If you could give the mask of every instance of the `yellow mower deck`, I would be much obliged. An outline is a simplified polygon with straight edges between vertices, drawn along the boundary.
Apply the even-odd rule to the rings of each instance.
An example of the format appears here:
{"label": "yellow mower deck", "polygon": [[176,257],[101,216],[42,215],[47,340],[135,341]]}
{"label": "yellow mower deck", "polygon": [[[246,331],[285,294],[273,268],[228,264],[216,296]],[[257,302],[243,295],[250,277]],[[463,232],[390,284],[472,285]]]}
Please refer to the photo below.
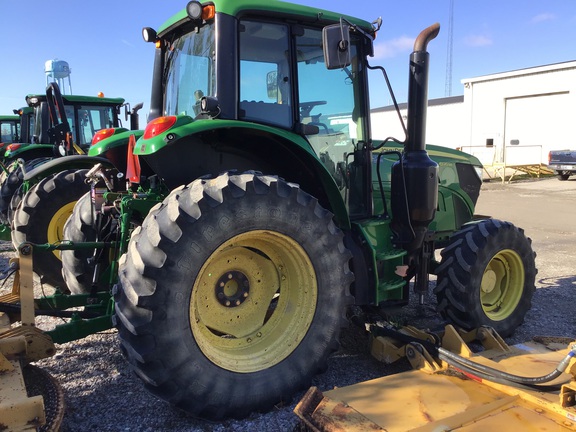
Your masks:
{"label": "yellow mower deck", "polygon": [[59,430],[64,412],[63,392],[58,383],[47,373],[28,363],[54,355],[55,349],[51,338],[35,327],[33,288],[33,276],[30,257],[19,260],[13,260],[13,264],[20,265],[20,271],[16,274],[13,288],[11,293],[0,296],[0,302],[20,304],[21,308],[19,319],[21,325],[13,325],[9,316],[0,311],[0,431],[44,431]]}
{"label": "yellow mower deck", "polygon": [[[408,431],[483,431],[496,430],[519,431],[553,431],[576,430],[576,409],[575,405],[576,383],[576,363],[573,356],[565,373],[547,384],[564,383],[560,390],[539,391],[496,383],[469,376],[432,358],[428,352],[413,344],[404,345],[387,338],[378,337],[373,340],[373,353],[382,360],[395,361],[401,350],[418,369],[372,380],[322,393],[317,388],[311,388],[294,410],[310,431],[385,431],[389,432]],[[569,339],[543,338],[527,343],[508,347],[497,335],[488,341],[489,349],[475,355],[452,328],[448,325],[441,346],[481,364],[513,374],[530,377],[542,376],[555,369],[571,350],[576,342],[569,343]]]}

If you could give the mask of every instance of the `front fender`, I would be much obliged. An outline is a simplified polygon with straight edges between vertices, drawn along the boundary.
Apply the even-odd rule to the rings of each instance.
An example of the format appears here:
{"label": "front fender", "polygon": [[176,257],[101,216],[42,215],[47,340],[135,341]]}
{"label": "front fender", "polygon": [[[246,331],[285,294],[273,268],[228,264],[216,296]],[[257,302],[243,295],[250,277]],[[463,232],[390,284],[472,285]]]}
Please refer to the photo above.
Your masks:
{"label": "front fender", "polygon": [[91,168],[96,164],[101,163],[107,167],[114,167],[112,163],[105,158],[97,157],[92,157],[85,155],[70,155],[53,159],[27,172],[22,179],[27,182],[36,182],[43,178],[55,173],[71,169],[78,169]]}

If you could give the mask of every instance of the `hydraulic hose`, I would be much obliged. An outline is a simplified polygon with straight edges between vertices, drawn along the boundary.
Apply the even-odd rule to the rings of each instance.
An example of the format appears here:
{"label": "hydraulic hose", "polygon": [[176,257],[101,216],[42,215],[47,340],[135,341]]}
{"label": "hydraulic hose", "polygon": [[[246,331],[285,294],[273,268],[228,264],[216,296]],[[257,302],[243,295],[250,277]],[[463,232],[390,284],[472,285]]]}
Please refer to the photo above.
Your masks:
{"label": "hydraulic hose", "polygon": [[569,364],[571,359],[576,355],[576,345],[573,345],[571,349],[554,370],[547,374],[539,377],[525,377],[508,373],[483,365],[474,362],[468,359],[442,348],[438,348],[439,356],[441,360],[445,361],[451,365],[462,369],[473,374],[483,374],[482,378],[494,381],[493,378],[531,386],[544,383],[548,383],[561,375],[565,371]]}
{"label": "hydraulic hose", "polygon": [[548,383],[557,378],[564,373],[569,365],[572,358],[576,357],[576,344],[572,345],[569,352],[566,355],[558,364],[554,370],[545,375],[537,377],[526,377],[509,373],[484,365],[478,363],[454,353],[431,342],[422,340],[413,336],[409,336],[391,328],[376,326],[372,326],[371,329],[377,336],[387,336],[405,343],[416,343],[422,345],[429,353],[452,366],[468,374],[476,376],[485,380],[518,387],[526,386],[537,387],[541,390],[545,390],[544,386],[538,385]]}

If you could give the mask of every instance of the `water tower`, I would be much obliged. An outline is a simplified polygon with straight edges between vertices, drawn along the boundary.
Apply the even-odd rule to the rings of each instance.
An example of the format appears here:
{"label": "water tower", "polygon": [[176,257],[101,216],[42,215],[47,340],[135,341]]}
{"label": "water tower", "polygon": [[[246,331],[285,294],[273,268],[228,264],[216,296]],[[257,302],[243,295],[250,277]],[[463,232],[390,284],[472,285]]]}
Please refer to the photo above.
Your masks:
{"label": "water tower", "polygon": [[71,70],[68,63],[65,61],[56,59],[45,61],[45,67],[46,83],[47,87],[50,82],[56,82],[60,88],[62,94],[66,94],[64,82],[66,77],[68,79],[68,90],[69,94],[72,94],[70,75],[71,74]]}

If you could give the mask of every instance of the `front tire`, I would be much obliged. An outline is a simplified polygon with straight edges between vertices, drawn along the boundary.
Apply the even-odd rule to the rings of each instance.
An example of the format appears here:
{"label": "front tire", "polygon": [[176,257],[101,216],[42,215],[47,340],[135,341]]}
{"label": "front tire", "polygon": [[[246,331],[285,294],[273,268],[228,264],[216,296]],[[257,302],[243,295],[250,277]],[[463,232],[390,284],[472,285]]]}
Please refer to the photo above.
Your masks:
{"label": "front tire", "polygon": [[[83,294],[90,293],[93,288],[93,279],[96,261],[98,261],[102,270],[110,268],[112,254],[109,248],[105,248],[96,250],[92,249],[77,248],[77,249],[61,251],[62,269],[62,275],[66,285],[73,294]],[[96,217],[92,203],[91,193],[87,192],[75,204],[72,214],[65,223],[63,233],[65,239],[74,243],[93,242],[97,240],[111,241],[110,235],[103,239],[97,237],[104,235],[97,232]],[[103,291],[110,288],[108,282],[100,274],[100,279],[96,283],[96,291]],[[107,225],[105,230],[109,231],[114,229]],[[111,218],[109,224],[116,223]]]}
{"label": "front tire", "polygon": [[212,180],[201,179],[175,190],[149,213],[142,226],[136,229],[130,241],[128,253],[121,258],[119,275],[121,286],[116,295],[116,311],[121,344],[134,370],[152,393],[197,416],[211,419],[242,418],[255,410],[267,410],[277,403],[290,400],[295,392],[308,386],[314,374],[325,368],[327,357],[337,348],[340,328],[345,324],[345,305],[350,302],[349,289],[353,276],[349,269],[350,252],[344,247],[342,233],[333,223],[331,213],[321,207],[315,199],[295,186],[276,177],[246,173],[240,175],[224,174]]}
{"label": "front tire", "polygon": [[491,326],[503,337],[510,336],[524,320],[525,315],[531,306],[531,302],[535,289],[535,278],[537,271],[535,265],[535,254],[532,249],[530,239],[525,236],[523,231],[510,223],[493,219],[489,219],[470,225],[454,234],[449,245],[441,251],[442,261],[437,270],[437,285],[434,291],[438,300],[438,309],[442,316],[458,326],[468,330],[482,326]]}
{"label": "front tire", "polygon": [[[26,241],[39,244],[52,243],[57,243],[63,240],[63,228],[66,221],[71,214],[76,201],[90,189],[89,185],[85,183],[87,169],[64,171],[45,178],[29,190],[15,212],[12,233],[12,243],[16,248],[22,243]],[[62,265],[59,251],[50,252],[35,250],[34,255],[34,270],[40,277],[42,282],[66,289],[62,275]]]}

